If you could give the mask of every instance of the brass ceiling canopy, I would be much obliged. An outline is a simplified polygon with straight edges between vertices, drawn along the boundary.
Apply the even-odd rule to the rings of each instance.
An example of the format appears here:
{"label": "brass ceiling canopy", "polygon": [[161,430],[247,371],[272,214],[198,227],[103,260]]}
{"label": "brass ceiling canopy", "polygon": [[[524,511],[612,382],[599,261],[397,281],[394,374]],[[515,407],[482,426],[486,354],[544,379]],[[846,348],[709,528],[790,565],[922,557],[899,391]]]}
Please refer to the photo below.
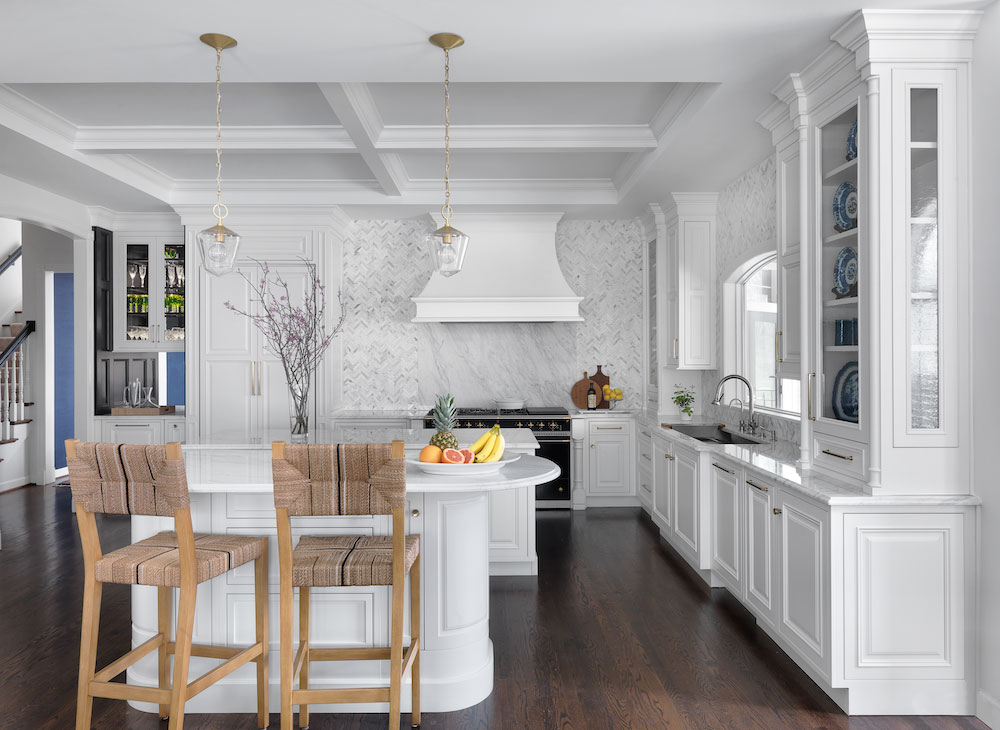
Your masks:
{"label": "brass ceiling canopy", "polygon": [[461,46],[465,43],[464,39],[459,35],[452,33],[443,32],[432,35],[428,39],[430,43],[444,50],[449,51]]}
{"label": "brass ceiling canopy", "polygon": [[207,45],[219,51],[237,46],[237,40],[225,34],[213,33],[207,33],[200,36],[200,40]]}

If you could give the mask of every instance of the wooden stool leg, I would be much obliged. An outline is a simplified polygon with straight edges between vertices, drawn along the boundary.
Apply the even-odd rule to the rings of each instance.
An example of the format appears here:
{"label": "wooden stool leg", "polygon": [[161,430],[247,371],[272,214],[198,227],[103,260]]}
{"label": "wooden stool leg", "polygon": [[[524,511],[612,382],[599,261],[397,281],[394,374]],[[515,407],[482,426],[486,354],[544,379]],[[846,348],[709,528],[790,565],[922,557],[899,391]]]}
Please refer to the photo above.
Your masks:
{"label": "wooden stool leg", "polygon": [[[410,572],[410,602],[411,640],[419,640],[421,623],[420,598],[421,585],[420,580],[420,558],[418,553]],[[420,707],[420,656],[422,647],[418,647],[411,666],[411,727],[418,728],[421,722]]]}
{"label": "wooden stool leg", "polygon": [[[161,586],[157,588],[158,594],[158,632],[164,636],[164,644],[158,648],[158,685],[160,689],[170,689],[170,683],[170,658],[166,645],[171,639],[172,599],[172,588],[168,586]],[[169,704],[159,704],[159,716],[161,720],[167,718],[169,713]]]}
{"label": "wooden stool leg", "polygon": [[197,585],[193,583],[186,586],[181,586],[179,594],[173,679],[168,730],[182,730],[184,721],[184,708],[186,700],[189,664],[193,634],[193,625],[195,609]]}
{"label": "wooden stool leg", "polygon": [[[305,647],[304,656],[299,679],[301,689],[308,689],[309,661],[309,626],[310,588],[303,585],[300,589],[300,611],[299,634],[299,645]],[[309,709],[308,704],[299,704],[299,728],[303,730],[309,726]]]}
{"label": "wooden stool leg", "polygon": [[401,700],[403,619],[404,597],[403,583],[401,579],[398,584],[392,588],[392,605],[390,647],[390,683],[389,730],[399,730],[401,721]]}
{"label": "wooden stool leg", "polygon": [[76,730],[90,730],[92,713],[93,698],[90,694],[89,685],[95,674],[96,653],[100,618],[100,608],[102,593],[102,584],[95,579],[92,571],[87,570],[85,580],[81,629],[81,644],[78,686]]}
{"label": "wooden stool leg", "polygon": [[293,588],[291,584],[291,577],[282,565],[279,612],[280,616],[280,695],[281,699],[280,712],[280,730],[293,730],[292,704],[291,700],[292,682],[293,646],[292,623],[293,599]]}
{"label": "wooden stool leg", "polygon": [[269,676],[268,663],[269,647],[268,624],[268,604],[269,600],[268,585],[268,544],[264,541],[261,555],[255,559],[254,569],[255,577],[256,629],[256,642],[262,646],[261,654],[256,658],[257,678],[258,728],[267,728],[270,723],[268,702],[269,688]]}

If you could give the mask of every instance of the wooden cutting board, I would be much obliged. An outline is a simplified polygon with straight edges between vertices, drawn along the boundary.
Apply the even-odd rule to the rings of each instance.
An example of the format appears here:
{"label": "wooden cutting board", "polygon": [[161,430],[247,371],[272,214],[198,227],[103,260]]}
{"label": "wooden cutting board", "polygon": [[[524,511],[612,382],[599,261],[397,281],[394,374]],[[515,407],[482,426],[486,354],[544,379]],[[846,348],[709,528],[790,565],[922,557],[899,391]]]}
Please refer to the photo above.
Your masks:
{"label": "wooden cutting board", "polygon": [[[590,378],[595,384],[599,393],[603,394],[603,389],[604,385],[609,385],[610,381],[609,377],[602,370],[602,366],[598,365],[596,374]],[[599,400],[598,409],[606,409],[610,408],[610,401],[604,400],[603,397]]]}
{"label": "wooden cutting board", "polygon": [[588,377],[588,373],[584,371],[584,378],[573,385],[570,394],[575,407],[585,410],[587,409],[587,396],[590,384],[594,383],[598,406],[603,399],[602,391],[601,387]]}

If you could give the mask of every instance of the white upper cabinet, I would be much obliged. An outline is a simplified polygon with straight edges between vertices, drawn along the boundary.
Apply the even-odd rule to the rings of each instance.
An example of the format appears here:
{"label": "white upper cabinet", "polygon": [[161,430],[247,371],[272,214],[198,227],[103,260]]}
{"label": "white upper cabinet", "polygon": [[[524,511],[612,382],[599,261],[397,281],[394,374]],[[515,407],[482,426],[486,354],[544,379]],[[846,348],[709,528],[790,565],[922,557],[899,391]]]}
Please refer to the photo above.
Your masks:
{"label": "white upper cabinet", "polygon": [[779,98],[758,120],[771,131],[777,151],[780,285],[789,303],[795,295],[794,272],[798,268],[801,321],[790,306],[781,308],[776,349],[780,369],[801,371],[803,382],[802,456],[804,465],[856,481],[877,493],[968,493],[970,489],[971,422],[970,361],[970,65],[979,12],[861,11],[832,35],[833,44],[802,72],[792,75],[773,92]]}
{"label": "white upper cabinet", "polygon": [[114,240],[114,280],[113,284],[114,344],[116,351],[185,351],[186,276],[185,247],[183,238],[178,230],[178,235],[137,235],[117,231]]}
{"label": "white upper cabinet", "polygon": [[664,364],[677,369],[714,369],[716,365],[716,224],[717,193],[673,193],[671,201],[664,213],[664,243],[666,263],[665,277],[664,336],[661,340],[666,349],[661,359]]}

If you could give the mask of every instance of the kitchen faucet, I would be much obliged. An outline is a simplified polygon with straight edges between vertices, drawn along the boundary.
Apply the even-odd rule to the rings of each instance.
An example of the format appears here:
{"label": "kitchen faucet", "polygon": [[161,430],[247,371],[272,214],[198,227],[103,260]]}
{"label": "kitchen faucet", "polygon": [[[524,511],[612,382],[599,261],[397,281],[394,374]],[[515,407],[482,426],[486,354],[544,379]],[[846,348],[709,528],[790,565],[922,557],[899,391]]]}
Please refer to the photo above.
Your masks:
{"label": "kitchen faucet", "polygon": [[[748,392],[748,418],[745,424],[741,423],[741,429],[750,434],[754,434],[757,429],[757,424],[754,409],[754,404],[753,389],[751,383],[743,376],[736,374],[730,374],[721,378],[717,386],[716,394],[712,404],[715,405],[720,405],[723,397],[723,391],[724,385],[728,380],[735,379],[741,381],[746,385]],[[741,416],[742,414],[742,401],[741,403]]]}

